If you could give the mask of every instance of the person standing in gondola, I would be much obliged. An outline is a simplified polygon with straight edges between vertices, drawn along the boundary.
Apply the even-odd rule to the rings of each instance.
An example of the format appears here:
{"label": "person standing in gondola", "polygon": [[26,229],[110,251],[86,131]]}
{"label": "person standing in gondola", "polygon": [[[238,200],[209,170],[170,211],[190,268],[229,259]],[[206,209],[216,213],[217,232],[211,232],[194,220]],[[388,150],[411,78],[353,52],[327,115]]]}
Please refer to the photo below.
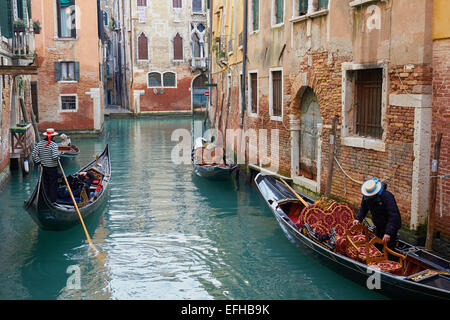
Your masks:
{"label": "person standing in gondola", "polygon": [[42,175],[44,190],[48,198],[52,203],[56,202],[57,198],[57,190],[58,168],[58,163],[59,157],[58,150],[58,146],[56,142],[54,142],[54,137],[58,135],[51,127],[42,135],[47,136],[47,140],[42,140],[36,144],[32,152],[32,156],[34,163],[42,167]]}
{"label": "person standing in gondola", "polygon": [[373,222],[375,226],[375,235],[383,240],[391,250],[394,250],[396,244],[398,231],[401,227],[401,216],[394,196],[391,192],[387,191],[387,185],[379,180],[374,178],[366,181],[361,185],[361,192],[363,195],[360,208],[356,216],[356,220],[354,220],[354,224],[361,223],[369,211],[371,212]]}

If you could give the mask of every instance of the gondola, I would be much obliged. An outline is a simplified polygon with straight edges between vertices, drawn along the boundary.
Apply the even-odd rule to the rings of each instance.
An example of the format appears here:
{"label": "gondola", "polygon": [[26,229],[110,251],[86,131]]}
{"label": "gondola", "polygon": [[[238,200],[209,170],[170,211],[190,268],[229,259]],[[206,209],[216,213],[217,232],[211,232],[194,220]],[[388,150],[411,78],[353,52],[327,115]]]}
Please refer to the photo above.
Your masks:
{"label": "gondola", "polygon": [[[29,200],[25,202],[24,207],[39,227],[44,230],[60,231],[68,229],[81,222],[71,198],[59,199],[55,203],[51,203],[46,196],[42,184],[42,171],[41,171],[38,182]],[[101,155],[74,174],[66,178],[73,181],[79,172],[85,172],[89,171],[94,174],[96,179],[90,187],[91,193],[82,192],[80,197],[76,199],[79,210],[84,220],[93,213],[102,203],[106,197],[111,175],[111,170],[109,149],[107,145]],[[59,179],[59,183],[58,188],[65,188],[65,183],[63,179]]]}
{"label": "gondola", "polygon": [[61,160],[69,160],[75,158],[80,152],[79,148],[76,145],[72,144],[69,146],[64,146],[60,144],[58,144],[58,152]]}
{"label": "gondola", "polygon": [[[312,228],[306,228],[307,223],[299,229],[299,220],[302,216],[305,206],[286,185],[273,177],[259,173],[254,180],[259,191],[287,237],[301,249],[323,264],[344,276],[367,288],[394,299],[450,299],[450,262],[421,248],[399,240],[394,252],[404,257],[402,269],[396,274],[372,268],[363,262],[349,257],[331,245],[329,241],[321,242],[315,235],[308,232]],[[305,201],[309,209],[314,204],[314,200],[302,194],[297,192]],[[302,212],[299,216],[293,215],[292,212]],[[378,275],[377,281],[373,276]]]}
{"label": "gondola", "polygon": [[211,164],[200,164],[196,163],[195,158],[195,152],[196,146],[192,150],[191,156],[191,160],[195,174],[202,177],[212,180],[224,180],[230,178],[231,174],[237,167],[237,165],[233,164],[224,163],[216,164],[215,163]]}

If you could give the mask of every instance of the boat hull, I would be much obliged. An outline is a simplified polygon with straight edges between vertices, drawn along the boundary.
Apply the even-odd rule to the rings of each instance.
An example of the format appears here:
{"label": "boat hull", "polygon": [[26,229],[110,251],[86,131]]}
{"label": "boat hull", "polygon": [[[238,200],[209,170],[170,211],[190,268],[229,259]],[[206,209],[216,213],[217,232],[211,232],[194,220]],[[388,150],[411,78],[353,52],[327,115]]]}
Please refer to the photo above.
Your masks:
{"label": "boat hull", "polygon": [[212,180],[223,180],[228,179],[231,175],[231,173],[235,170],[236,166],[219,167],[217,166],[204,166],[196,165],[194,164],[193,166],[195,174],[199,175],[198,176],[206,178]]}
{"label": "boat hull", "polygon": [[[270,187],[271,182],[263,181],[263,175],[259,174],[255,179],[256,185],[280,226],[290,241],[297,245],[304,252],[316,260],[351,280],[365,287],[369,290],[373,290],[386,296],[396,299],[450,299],[450,292],[414,282],[405,278],[407,277],[397,276],[383,272],[377,272],[366,265],[353,260],[343,255],[334,252],[318,244],[300,232],[298,228],[280,208],[278,202],[284,198],[294,198],[295,196],[287,190],[280,191]],[[311,199],[305,199],[310,203],[312,203]]]}

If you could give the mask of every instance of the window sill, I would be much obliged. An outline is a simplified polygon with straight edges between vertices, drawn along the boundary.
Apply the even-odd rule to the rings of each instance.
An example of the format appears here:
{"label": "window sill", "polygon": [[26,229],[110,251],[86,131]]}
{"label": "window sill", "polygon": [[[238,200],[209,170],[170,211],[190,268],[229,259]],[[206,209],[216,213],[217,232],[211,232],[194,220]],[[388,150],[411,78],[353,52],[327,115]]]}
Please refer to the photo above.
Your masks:
{"label": "window sill", "polygon": [[322,9],[322,10],[311,13],[309,13],[305,15],[300,16],[296,16],[292,17],[289,21],[292,23],[295,23],[305,21],[309,19],[313,19],[313,18],[327,15],[329,11],[328,9]]}
{"label": "window sill", "polygon": [[62,80],[58,81],[58,83],[78,83],[78,81],[76,80]]}
{"label": "window sill", "polygon": [[271,115],[270,118],[270,120],[275,121],[283,122],[281,121],[283,121],[283,117],[281,116],[275,116]]}
{"label": "window sill", "polygon": [[57,41],[77,41],[78,39],[78,37],[72,38],[64,38],[54,37],[54,40]]}
{"label": "window sill", "polygon": [[276,24],[275,24],[270,27],[273,29],[275,29],[280,28],[284,26],[284,22]]}
{"label": "window sill", "polygon": [[73,112],[71,113],[76,112],[79,111],[77,109],[73,109],[67,110],[60,109],[59,112],[64,112],[62,113],[69,112],[67,113]]}
{"label": "window sill", "polygon": [[258,113],[253,113],[249,111],[248,114],[249,117],[252,118],[258,118]]}
{"label": "window sill", "polygon": [[350,137],[342,137],[341,140],[341,145],[345,146],[365,149],[369,149],[382,152],[386,151],[385,141],[384,143],[381,139],[359,137],[352,136]]}
{"label": "window sill", "polygon": [[206,16],[206,12],[202,11],[200,12],[196,12],[192,11],[191,14],[194,15]]}
{"label": "window sill", "polygon": [[354,7],[367,4],[374,2],[377,2],[381,0],[355,0],[349,3],[349,5],[350,7]]}

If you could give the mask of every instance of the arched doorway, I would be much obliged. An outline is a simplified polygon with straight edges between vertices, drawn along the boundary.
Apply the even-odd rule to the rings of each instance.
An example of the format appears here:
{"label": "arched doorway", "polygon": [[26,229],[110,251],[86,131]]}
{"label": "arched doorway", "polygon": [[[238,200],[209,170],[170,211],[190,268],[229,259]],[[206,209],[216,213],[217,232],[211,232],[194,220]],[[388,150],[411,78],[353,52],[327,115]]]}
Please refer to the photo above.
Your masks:
{"label": "arched doorway", "polygon": [[207,83],[208,79],[206,75],[202,73],[195,78],[194,79],[192,83],[192,109],[193,111],[197,109],[203,109],[207,107],[207,96],[205,96],[205,92],[209,91],[208,87],[205,86],[205,83]]}
{"label": "arched doorway", "polygon": [[301,176],[311,180],[317,181],[317,175],[318,171],[317,164],[317,154],[319,138],[319,126],[321,125],[322,121],[320,113],[320,108],[317,97],[313,90],[309,87],[307,87],[303,94],[300,105],[300,125],[299,150],[299,172]]}

